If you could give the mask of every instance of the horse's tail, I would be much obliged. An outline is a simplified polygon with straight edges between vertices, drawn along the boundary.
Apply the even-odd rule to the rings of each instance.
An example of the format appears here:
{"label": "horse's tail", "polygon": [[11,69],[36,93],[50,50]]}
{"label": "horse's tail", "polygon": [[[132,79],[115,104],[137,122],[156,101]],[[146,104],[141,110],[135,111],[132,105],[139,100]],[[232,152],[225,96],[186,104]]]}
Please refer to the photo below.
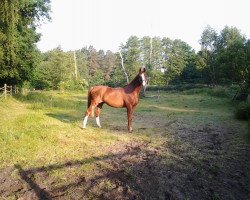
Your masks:
{"label": "horse's tail", "polygon": [[88,103],[87,108],[89,108],[91,103],[91,94],[92,86],[88,91]]}
{"label": "horse's tail", "polygon": [[[92,96],[91,93],[91,89],[92,91],[93,87],[91,87],[88,92],[88,107],[86,108],[90,108]],[[94,109],[91,109],[91,115],[89,116],[94,117]]]}

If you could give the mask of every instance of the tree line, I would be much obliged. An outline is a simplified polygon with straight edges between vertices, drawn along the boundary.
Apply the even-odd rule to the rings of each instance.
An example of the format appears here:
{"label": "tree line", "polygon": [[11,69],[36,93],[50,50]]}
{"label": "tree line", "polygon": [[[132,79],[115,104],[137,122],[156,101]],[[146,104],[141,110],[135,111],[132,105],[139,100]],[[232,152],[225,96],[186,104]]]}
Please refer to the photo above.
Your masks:
{"label": "tree line", "polygon": [[[36,28],[45,20],[50,20],[50,0],[1,0],[0,5],[0,83],[27,85],[37,89],[79,89],[95,85],[103,84],[111,86],[121,86],[126,84],[126,78],[121,66],[121,55],[129,80],[133,78],[141,66],[146,66],[150,85],[158,85],[162,86],[170,84],[185,83],[203,83],[215,85],[222,84],[232,84],[232,83],[249,85],[250,79],[250,40],[245,37],[236,27],[230,27],[226,26],[219,32],[215,31],[212,27],[208,26],[203,30],[200,40],[201,50],[196,53],[192,47],[182,40],[165,37],[152,37],[147,36],[140,38],[136,36],[131,36],[125,43],[120,45],[120,52],[98,50],[91,46],[72,51],[65,52],[59,47],[44,53],[40,52],[36,47],[36,43],[39,39],[40,35],[36,32]],[[77,67],[75,70],[75,63]]]}

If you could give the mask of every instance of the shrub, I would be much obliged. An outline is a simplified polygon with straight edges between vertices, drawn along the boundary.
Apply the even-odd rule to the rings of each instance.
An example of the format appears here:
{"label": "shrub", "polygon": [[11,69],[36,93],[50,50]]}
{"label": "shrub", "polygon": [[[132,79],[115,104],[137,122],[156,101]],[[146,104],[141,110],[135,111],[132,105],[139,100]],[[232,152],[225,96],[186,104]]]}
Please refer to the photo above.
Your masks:
{"label": "shrub", "polygon": [[32,88],[32,86],[30,82],[28,81],[24,81],[22,85],[22,88],[27,90],[31,90]]}
{"label": "shrub", "polygon": [[250,119],[250,102],[242,102],[236,106],[235,115],[237,119],[246,120]]}
{"label": "shrub", "polygon": [[60,90],[82,90],[87,88],[88,86],[88,84],[86,80],[84,79],[81,79],[77,80],[72,80],[64,81],[60,82],[59,86]]}
{"label": "shrub", "polygon": [[149,85],[147,88],[148,91],[155,91],[159,90],[166,91],[183,91],[193,89],[198,89],[196,88],[202,89],[200,88],[205,88],[209,87],[208,85],[200,84],[178,84],[174,85],[170,85],[162,86],[153,85]]}

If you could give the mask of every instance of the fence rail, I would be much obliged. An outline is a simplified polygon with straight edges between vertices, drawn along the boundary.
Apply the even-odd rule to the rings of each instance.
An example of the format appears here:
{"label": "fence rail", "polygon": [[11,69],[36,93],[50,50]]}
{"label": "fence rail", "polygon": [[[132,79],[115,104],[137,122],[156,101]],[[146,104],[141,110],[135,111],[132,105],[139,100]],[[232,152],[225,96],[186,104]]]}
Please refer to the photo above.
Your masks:
{"label": "fence rail", "polygon": [[18,94],[17,93],[19,92],[18,87],[14,86],[9,86],[6,84],[4,84],[4,87],[0,87],[0,99],[6,99],[8,95]]}

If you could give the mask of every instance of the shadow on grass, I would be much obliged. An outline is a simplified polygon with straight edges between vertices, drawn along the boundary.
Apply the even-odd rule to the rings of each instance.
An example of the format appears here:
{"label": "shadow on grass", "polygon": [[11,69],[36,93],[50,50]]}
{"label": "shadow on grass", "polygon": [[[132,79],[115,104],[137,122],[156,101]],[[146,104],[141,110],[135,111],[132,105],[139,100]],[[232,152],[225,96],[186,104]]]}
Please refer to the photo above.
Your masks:
{"label": "shadow on grass", "polygon": [[[236,165],[235,160],[230,159],[221,147],[222,143],[220,135],[215,134],[214,127],[206,127],[199,131],[199,135],[206,134],[205,139],[209,141],[209,146],[197,146],[196,142],[192,143],[188,138],[179,133],[171,134],[173,140],[168,140],[159,147],[153,149],[150,143],[136,141],[124,144],[116,148],[115,153],[111,153],[101,156],[77,160],[71,160],[66,162],[47,165],[40,167],[25,169],[20,165],[15,166],[19,173],[20,177],[32,190],[38,199],[126,199],[176,199],[180,200],[185,199],[248,199],[249,191],[247,185],[249,178],[246,174],[248,171],[248,159],[242,159],[241,163]],[[59,174],[61,178],[55,178],[54,174]],[[248,158],[248,152],[246,152],[245,158]],[[17,195],[16,196],[25,198],[26,196]],[[246,175],[239,176],[239,172]]]}
{"label": "shadow on grass", "polygon": [[[104,110],[104,114],[100,116],[101,123],[102,127],[101,129],[109,131],[120,132],[128,132],[127,125],[127,121],[126,117],[127,117],[126,113],[121,113],[124,115],[125,121],[124,121],[121,119],[118,120],[116,116],[117,114],[111,115],[113,116],[108,116],[109,111],[105,112]],[[64,123],[70,123],[68,124],[75,123],[79,123],[79,128],[82,128],[82,122],[84,118],[84,115],[76,112],[71,114],[72,113],[60,112],[49,112],[51,113],[46,113],[47,116],[55,119],[60,121]],[[90,117],[89,116],[86,130],[90,127],[94,128],[98,128],[95,117]]]}
{"label": "shadow on grass", "polygon": [[48,200],[52,199],[51,195],[47,191],[43,189],[33,180],[32,179],[29,175],[30,175],[30,173],[22,169],[21,165],[17,164],[16,163],[15,167],[18,171],[19,174],[22,179],[23,180],[27,183],[32,190],[34,190],[35,194],[36,195],[38,199],[43,200]]}
{"label": "shadow on grass", "polygon": [[68,123],[73,123],[77,121],[79,121],[80,117],[79,119],[79,116],[76,116],[64,113],[47,113],[46,115],[50,117],[54,118],[61,121],[61,122]]}
{"label": "shadow on grass", "polygon": [[[234,131],[224,126],[219,127],[208,124],[198,128],[193,125],[189,127],[180,122],[171,135],[173,139],[164,143],[162,147],[164,152],[159,153],[154,149],[145,145],[135,145],[131,144],[126,147],[122,147],[118,153],[78,160],[74,160],[35,168],[25,169],[20,165],[15,165],[23,182],[26,182],[33,191],[38,199],[52,199],[57,198],[72,199],[196,199],[248,199],[249,195],[249,177],[247,173],[249,170],[249,152],[247,148],[243,149],[244,157],[238,156],[233,152],[228,151],[229,148],[225,145],[227,141],[225,137],[233,134]],[[47,115],[63,122],[68,123],[77,122],[79,118],[69,114],[51,113]],[[108,130],[126,132],[126,121],[122,125],[119,119],[116,124],[110,123],[111,125],[104,124],[104,128]],[[159,125],[153,125],[155,116],[142,113],[143,117],[139,116],[142,124],[146,123],[155,127]],[[159,128],[160,133],[165,133],[168,129],[170,125],[175,123],[177,118],[173,118],[172,120]],[[68,171],[61,180],[55,179],[51,173],[56,172],[60,172],[60,170]],[[151,107],[152,111],[157,110],[162,110],[165,112],[173,113],[174,111],[158,105]],[[81,169],[88,165],[91,165],[90,174]],[[77,170],[79,174],[70,173],[73,169]],[[114,115],[112,119],[116,119],[117,114],[112,114]],[[177,112],[183,112],[183,110],[175,110]],[[110,116],[106,115],[106,119],[110,119]]]}
{"label": "shadow on grass", "polygon": [[[157,179],[153,171],[143,170],[146,168],[154,169],[151,167],[156,163],[155,159],[159,160],[154,153],[146,152],[142,150],[142,146],[138,145],[138,146],[129,147],[124,151],[119,153],[106,155],[98,157],[94,157],[87,159],[70,161],[60,164],[54,164],[36,168],[32,168],[24,170],[19,164],[15,165],[22,180],[27,183],[29,187],[33,190],[38,199],[70,198],[79,199],[91,198],[92,199],[143,199],[146,197],[151,198],[159,195],[157,192],[160,186],[156,179]],[[83,172],[78,176],[68,178],[64,184],[54,182],[48,179],[54,179],[47,173],[62,169],[71,171],[69,169],[76,168],[81,169],[81,167],[87,164],[93,164],[93,170],[98,166],[102,166],[102,162],[104,166],[97,170],[94,176],[87,178]],[[132,156],[136,156],[138,159],[132,161],[128,159]],[[110,167],[105,167],[107,165]],[[48,184],[50,182],[53,184]]]}

